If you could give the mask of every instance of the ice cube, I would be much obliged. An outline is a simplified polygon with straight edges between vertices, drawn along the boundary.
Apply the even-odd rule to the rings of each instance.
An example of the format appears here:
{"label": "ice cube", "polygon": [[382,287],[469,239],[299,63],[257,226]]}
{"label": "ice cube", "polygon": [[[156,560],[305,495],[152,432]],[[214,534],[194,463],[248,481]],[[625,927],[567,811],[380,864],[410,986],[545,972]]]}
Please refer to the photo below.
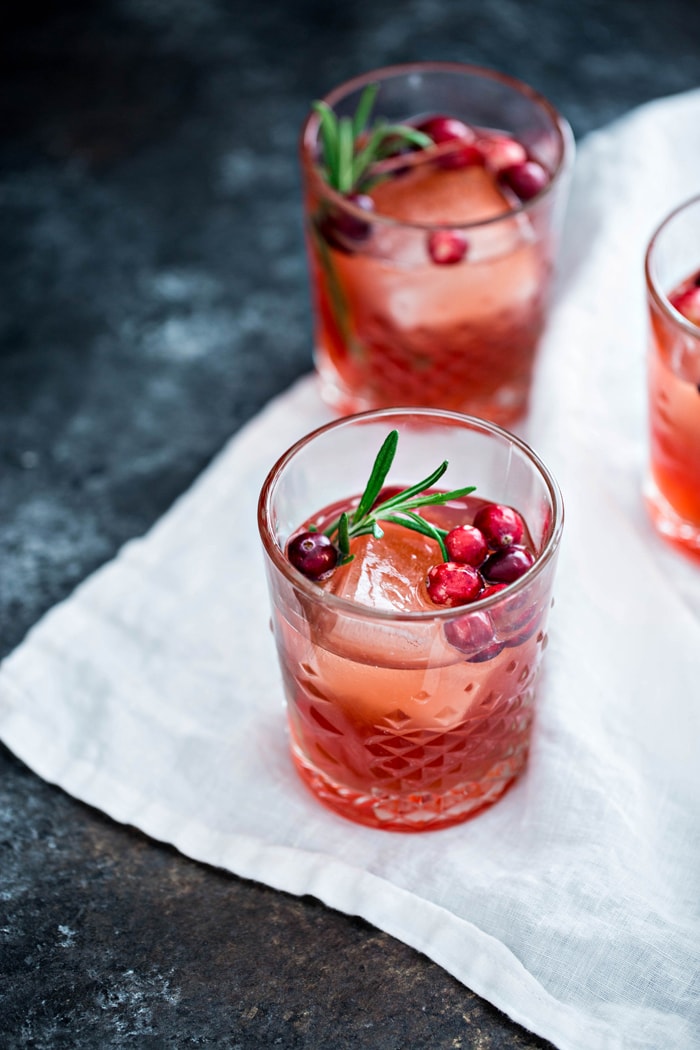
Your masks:
{"label": "ice cube", "polygon": [[339,567],[323,585],[325,589],[339,596],[376,609],[407,611],[416,611],[434,608],[427,595],[424,583],[429,568],[441,559],[439,548],[434,540],[395,524],[382,522],[383,538],[378,539],[371,535],[359,537],[352,541],[353,560],[349,564]]}
{"label": "ice cube", "polygon": [[499,188],[491,174],[480,165],[453,170],[444,170],[426,166],[399,177],[380,182],[372,191],[376,212],[406,223],[438,225],[455,225],[479,222],[504,214],[511,210],[511,205]]}

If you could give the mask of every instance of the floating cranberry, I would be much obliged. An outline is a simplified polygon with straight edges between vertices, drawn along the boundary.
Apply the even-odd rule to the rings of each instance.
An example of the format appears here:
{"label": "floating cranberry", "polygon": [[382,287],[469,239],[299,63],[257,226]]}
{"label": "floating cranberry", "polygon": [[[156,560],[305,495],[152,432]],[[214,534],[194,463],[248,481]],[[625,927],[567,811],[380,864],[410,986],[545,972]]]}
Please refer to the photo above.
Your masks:
{"label": "floating cranberry", "polygon": [[445,116],[434,116],[423,121],[416,126],[418,130],[429,136],[436,145],[457,140],[469,143],[474,142],[476,137],[474,130],[459,119]]}
{"label": "floating cranberry", "polygon": [[490,584],[486,586],[479,596],[480,600],[484,599],[502,591],[507,588],[507,584],[503,583],[496,584]]}
{"label": "floating cranberry", "polygon": [[439,265],[450,265],[460,262],[466,255],[468,248],[468,241],[459,231],[445,230],[436,230],[429,235],[428,242],[428,251],[433,262]]}
{"label": "floating cranberry", "polygon": [[700,326],[700,286],[692,286],[685,291],[671,295],[668,300],[674,308],[683,315],[684,318],[695,325]]}
{"label": "floating cranberry", "polygon": [[482,152],[475,144],[476,136],[473,129],[458,119],[442,116],[435,116],[424,121],[416,127],[431,138],[436,145],[441,146],[449,143],[453,148],[441,153],[436,159],[437,165],[442,168],[453,169],[484,164],[484,156]]}
{"label": "floating cranberry", "polygon": [[519,142],[508,136],[496,135],[479,139],[477,144],[485,156],[487,164],[495,173],[511,166],[524,163],[528,159],[526,150]]}
{"label": "floating cranberry", "polygon": [[458,618],[445,625],[445,637],[449,643],[467,656],[472,657],[479,652],[493,646],[494,640],[493,626],[488,615],[481,612],[474,612]]}
{"label": "floating cranberry", "polygon": [[[522,628],[532,616],[533,606],[532,596],[522,591],[509,594],[499,605],[496,613],[498,622],[497,626],[500,636],[504,636]],[[499,585],[505,588],[506,584]]]}
{"label": "floating cranberry", "polygon": [[496,551],[489,557],[482,567],[483,575],[489,583],[493,582],[509,584],[520,578],[534,563],[535,559],[533,554],[526,547],[514,545]]}
{"label": "floating cranberry", "polygon": [[324,533],[305,531],[294,537],[288,545],[287,556],[292,565],[310,579],[318,580],[323,578],[332,571],[338,561],[338,550]]}
{"label": "floating cranberry", "polygon": [[[331,206],[320,219],[318,223],[318,229],[328,244],[337,249],[346,252],[351,253],[356,245],[360,244],[368,238],[371,228],[370,224],[358,216],[338,206]],[[374,202],[368,195],[356,193],[347,194],[346,200],[356,207],[368,213],[374,211]]]}
{"label": "floating cranberry", "polygon": [[532,613],[522,626],[508,637],[505,641],[505,646],[512,647],[522,644],[530,638],[538,628],[542,617],[539,609]]}
{"label": "floating cranberry", "polygon": [[537,195],[549,183],[549,176],[545,168],[535,161],[527,160],[500,170],[498,176],[500,183],[514,192],[517,197],[524,201],[528,201]]}
{"label": "floating cranberry", "polygon": [[474,519],[474,526],[481,531],[490,547],[495,548],[504,548],[520,543],[524,534],[524,522],[520,514],[510,506],[494,503],[489,503],[480,508]]}
{"label": "floating cranberry", "polygon": [[427,575],[426,584],[429,596],[436,605],[455,606],[469,603],[478,597],[483,587],[483,580],[479,572],[469,565],[464,565],[453,562],[445,562],[431,567]]}
{"label": "floating cranberry", "polygon": [[478,529],[471,525],[465,524],[456,527],[449,531],[445,539],[445,544],[451,561],[478,567],[485,559],[488,553],[488,546],[483,534]]}
{"label": "floating cranberry", "polygon": [[440,155],[436,160],[437,165],[444,169],[459,169],[468,167],[483,166],[485,158],[482,152],[476,145],[468,143],[462,144],[455,144],[453,148]]}
{"label": "floating cranberry", "polygon": [[468,657],[468,662],[473,663],[481,663],[492,659],[499,655],[504,647],[504,643],[494,639],[490,644],[480,649],[472,655]]}

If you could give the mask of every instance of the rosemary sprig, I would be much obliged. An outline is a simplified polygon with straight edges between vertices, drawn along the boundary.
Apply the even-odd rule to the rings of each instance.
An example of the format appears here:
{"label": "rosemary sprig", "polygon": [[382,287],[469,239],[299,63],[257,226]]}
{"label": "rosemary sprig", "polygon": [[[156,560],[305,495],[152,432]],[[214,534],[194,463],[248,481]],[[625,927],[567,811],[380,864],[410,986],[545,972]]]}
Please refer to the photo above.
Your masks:
{"label": "rosemary sprig", "polygon": [[367,483],[357,507],[352,514],[344,512],[325,529],[325,533],[337,546],[342,556],[337,564],[345,564],[354,558],[350,551],[350,540],[358,536],[370,534],[380,540],[384,534],[379,521],[394,523],[432,538],[439,544],[444,561],[450,560],[444,541],[448,531],[437,527],[415,512],[419,507],[442,504],[470,494],[475,490],[474,486],[443,492],[430,491],[448,469],[447,459],[427,477],[381,501],[377,502],[396,454],[399,434],[394,430],[389,433],[376,457]]}
{"label": "rosemary sprig", "polygon": [[399,152],[402,145],[407,144],[423,149],[433,146],[433,139],[409,125],[390,123],[378,117],[368,129],[369,118],[379,89],[379,84],[370,84],[363,91],[353,116],[346,115],[339,117],[325,101],[318,100],[313,103],[313,108],[319,115],[320,127],[319,132],[323,158],[322,171],[325,179],[331,187],[343,194],[348,194],[360,189],[368,189],[378,176],[372,176],[370,168],[379,161]]}

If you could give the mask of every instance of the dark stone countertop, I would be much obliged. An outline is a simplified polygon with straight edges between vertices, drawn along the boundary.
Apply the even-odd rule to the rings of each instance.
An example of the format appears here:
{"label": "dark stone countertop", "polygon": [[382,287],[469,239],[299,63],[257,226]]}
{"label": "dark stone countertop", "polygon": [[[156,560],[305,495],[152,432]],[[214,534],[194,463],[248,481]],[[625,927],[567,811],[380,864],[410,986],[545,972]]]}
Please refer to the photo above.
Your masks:
{"label": "dark stone countertop", "polygon": [[[700,69],[700,6],[696,0],[582,0],[576,5],[554,0],[363,0],[329,5],[316,0],[62,0],[27,0],[0,13],[0,217],[0,657],[10,652],[36,620],[129,539],[147,530],[242,424],[311,365],[309,306],[301,227],[296,141],[308,102],[345,77],[387,63],[424,58],[472,61],[503,69],[539,87],[568,116],[578,137],[648,99],[698,86]],[[84,806],[42,781],[0,745],[0,1044],[3,1048],[222,1047],[533,1050],[549,1045],[513,1024],[430,961],[364,922],[197,864]]]}

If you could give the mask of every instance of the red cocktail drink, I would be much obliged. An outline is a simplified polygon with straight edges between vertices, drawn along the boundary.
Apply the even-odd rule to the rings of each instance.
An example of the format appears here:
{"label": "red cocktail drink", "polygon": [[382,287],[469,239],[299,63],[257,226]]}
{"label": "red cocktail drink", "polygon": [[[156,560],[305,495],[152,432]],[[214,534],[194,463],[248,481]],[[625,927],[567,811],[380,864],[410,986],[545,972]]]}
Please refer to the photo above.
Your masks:
{"label": "red cocktail drink", "polygon": [[[546,642],[546,625],[562,517],[560,496],[552,478],[528,448],[496,427],[450,413],[394,411],[358,415],[321,429],[298,444],[272,469],[261,494],[260,520],[273,608],[273,626],[286,694],[293,760],[302,778],[320,800],[346,817],[374,827],[407,831],[437,828],[460,822],[499,798],[525,767],[531,735],[537,674]],[[395,463],[374,505],[379,506],[448,455],[450,479],[475,483],[476,492],[419,507],[414,513],[440,534],[447,545],[448,560],[433,536],[398,524],[390,507],[380,522],[379,536],[368,530],[350,539],[352,561],[324,564],[327,539],[320,540],[345,509],[352,522],[374,454],[392,427],[401,435]],[[493,499],[519,505],[528,527],[505,546],[480,523],[479,509],[493,506]],[[300,537],[316,560],[311,579],[297,568]],[[443,482],[425,498],[444,491]]]}
{"label": "red cocktail drink", "polygon": [[700,558],[700,198],[696,198],[675,211],[661,226],[652,240],[647,255],[646,270],[650,325],[648,365],[650,441],[650,460],[646,491],[647,508],[658,531],[681,549]]}
{"label": "red cocktail drink", "polygon": [[[546,101],[525,85],[487,70],[449,64],[422,64],[372,72],[335,90],[325,100],[339,123],[354,114],[369,85],[376,85],[372,118],[425,133],[428,146],[390,138],[378,161],[341,193],[324,165],[321,120],[315,112],[305,124],[302,140],[306,227],[315,320],[315,353],[323,397],[339,412],[413,404],[462,411],[504,423],[520,418],[526,410],[537,346],[545,324],[572,147],[569,127]],[[368,143],[368,132],[358,136],[358,153]]]}

